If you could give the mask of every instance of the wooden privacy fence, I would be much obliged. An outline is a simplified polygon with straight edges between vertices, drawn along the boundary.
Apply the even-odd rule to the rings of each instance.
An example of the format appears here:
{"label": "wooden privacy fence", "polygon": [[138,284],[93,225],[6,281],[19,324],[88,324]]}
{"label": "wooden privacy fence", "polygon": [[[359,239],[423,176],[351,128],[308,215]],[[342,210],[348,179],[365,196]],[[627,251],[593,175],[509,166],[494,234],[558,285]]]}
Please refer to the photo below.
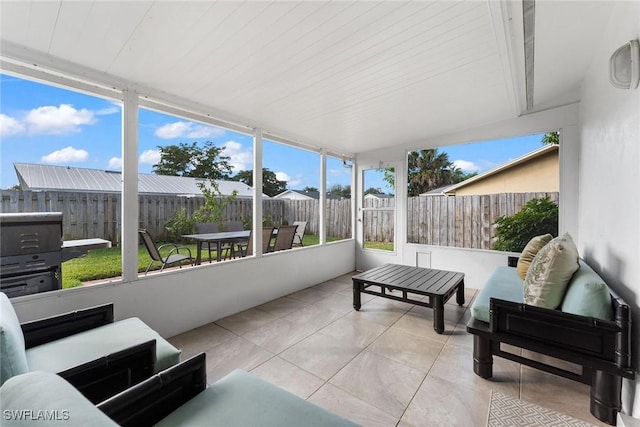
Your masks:
{"label": "wooden privacy fence", "polygon": [[534,198],[548,197],[557,204],[559,199],[559,192],[549,193],[507,193],[487,195],[459,196],[413,197],[408,199],[407,232],[407,242],[412,243],[482,249],[493,249],[494,221],[501,216],[509,216],[519,212],[525,203]]}
{"label": "wooden privacy fence", "polygon": [[[498,217],[517,213],[527,201],[533,198],[548,197],[557,204],[559,195],[555,193],[511,193],[476,196],[452,196],[412,197],[407,200],[407,242],[414,243],[484,249],[492,249],[494,229],[493,224]],[[115,245],[120,243],[121,219],[121,195],[116,193],[102,193],[2,190],[0,212],[42,212],[51,211],[63,213],[63,231],[65,240],[99,237],[109,240]],[[163,195],[139,195],[139,227],[147,229],[159,241],[165,240],[168,234],[164,224],[177,212],[184,208],[190,217],[204,202],[204,198]],[[318,234],[319,214],[319,201],[307,200],[263,199],[263,217],[275,225],[307,220],[307,234]],[[363,218],[365,240],[384,242],[393,240],[394,230],[395,198],[377,199],[365,199]],[[326,216],[327,236],[346,238],[351,237],[351,203],[349,199],[341,200],[326,200]],[[250,222],[252,215],[252,199],[236,199],[226,206],[225,216],[228,220]]]}
{"label": "wooden privacy fence", "polygon": [[[121,195],[117,193],[102,193],[82,192],[1,190],[0,212],[8,213],[29,212],[63,212],[63,234],[65,240],[89,238],[103,238],[109,240],[115,245],[120,243],[121,221]],[[204,197],[189,197],[169,195],[151,195],[141,194],[139,198],[139,227],[147,229],[154,238],[160,241],[166,240],[168,236],[165,224],[174,214],[184,208],[189,217],[204,204]],[[280,199],[263,200],[263,218],[274,225],[291,224],[295,221],[307,221],[306,233],[319,234],[318,200],[303,201]],[[351,215],[350,200],[327,200],[327,235],[346,238],[351,236]],[[253,199],[236,199],[226,206],[224,216],[231,221],[251,222],[253,207]]]}

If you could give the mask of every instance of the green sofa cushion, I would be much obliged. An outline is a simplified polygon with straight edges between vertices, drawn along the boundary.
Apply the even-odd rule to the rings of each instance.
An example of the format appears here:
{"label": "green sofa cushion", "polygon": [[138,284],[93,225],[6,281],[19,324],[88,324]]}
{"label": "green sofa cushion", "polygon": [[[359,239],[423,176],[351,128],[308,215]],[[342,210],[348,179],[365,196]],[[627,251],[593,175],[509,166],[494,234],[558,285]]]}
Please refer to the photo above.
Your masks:
{"label": "green sofa cushion", "polygon": [[304,425],[306,427],[335,426],[355,426],[357,425],[312,403],[306,401],[282,389],[241,370],[235,370],[202,392],[160,421],[156,426],[209,426],[242,427],[250,426],[275,427]]}
{"label": "green sofa cushion", "polygon": [[165,369],[179,362],[181,352],[164,339],[156,332],[138,318],[133,317],[112,323],[51,342],[31,348],[26,351],[27,359],[30,369],[56,373],[82,364],[152,339],[156,339],[156,352],[157,356],[155,372]]}
{"label": "green sofa cushion", "polygon": [[58,425],[66,427],[117,427],[115,423],[97,408],[70,384],[56,374],[36,371],[12,377],[0,387],[0,405],[3,427],[24,426],[47,426]]}
{"label": "green sofa cushion", "polygon": [[560,309],[564,312],[607,320],[613,320],[613,309],[611,303],[611,298],[609,289],[601,277],[594,271],[582,260],[580,260],[580,267],[571,279]]}
{"label": "green sofa cushion", "polygon": [[0,292],[0,385],[13,376],[28,372],[29,368],[25,351],[25,341],[20,324],[14,309],[9,299],[5,294]]}
{"label": "green sofa cushion", "polygon": [[489,322],[489,305],[491,297],[518,303],[523,303],[523,281],[519,276],[516,268],[504,266],[498,266],[492,273],[485,286],[477,295],[471,307],[471,313],[474,318],[485,322]]}

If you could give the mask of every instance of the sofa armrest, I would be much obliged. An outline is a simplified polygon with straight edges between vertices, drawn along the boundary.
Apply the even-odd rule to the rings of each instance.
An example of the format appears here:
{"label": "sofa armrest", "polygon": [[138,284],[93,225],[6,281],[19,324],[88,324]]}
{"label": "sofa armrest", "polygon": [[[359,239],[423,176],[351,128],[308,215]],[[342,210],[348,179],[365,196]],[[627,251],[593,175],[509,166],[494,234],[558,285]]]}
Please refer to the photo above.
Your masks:
{"label": "sofa armrest", "polygon": [[97,405],[104,413],[121,426],[130,426],[151,425],[156,423],[201,392],[206,389],[206,360],[204,352],[169,368]]}
{"label": "sofa armrest", "polygon": [[69,382],[93,403],[98,403],[150,377],[154,371],[156,356],[156,340],[151,340],[105,356],[58,373],[63,378]]}
{"label": "sofa armrest", "polygon": [[23,323],[21,325],[22,330],[25,340],[25,348],[27,349],[104,325],[114,321],[114,308],[112,303],[99,306],[93,307],[63,314],[46,318]]}
{"label": "sofa armrest", "polygon": [[629,345],[626,328],[616,322],[587,317],[529,305],[491,298],[490,303],[491,314],[489,328],[492,335],[496,336],[497,340],[505,342],[605,372],[615,373],[628,378],[633,378],[633,371],[629,365],[621,362],[619,355],[620,348]]}

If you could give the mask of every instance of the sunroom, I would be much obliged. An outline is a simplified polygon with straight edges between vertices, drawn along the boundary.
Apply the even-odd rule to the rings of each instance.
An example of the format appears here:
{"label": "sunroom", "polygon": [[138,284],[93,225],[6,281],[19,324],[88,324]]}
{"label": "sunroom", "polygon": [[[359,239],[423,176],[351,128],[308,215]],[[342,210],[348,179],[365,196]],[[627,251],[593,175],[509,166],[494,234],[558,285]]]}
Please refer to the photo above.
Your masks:
{"label": "sunroom", "polygon": [[[367,171],[393,168],[396,183],[408,182],[407,152],[556,131],[560,132],[559,230],[572,234],[580,254],[631,307],[633,319],[633,367],[639,366],[640,268],[635,249],[640,238],[639,202],[640,122],[640,89],[613,87],[609,60],[618,48],[640,38],[640,3],[628,1],[525,1],[323,2],[131,2],[3,1],[0,5],[1,73],[107,98],[121,105],[122,206],[121,217],[122,278],[108,283],[12,298],[21,322],[113,301],[117,318],[139,317],[164,337],[173,337],[350,273],[390,263],[464,272],[466,288],[481,289],[495,266],[506,264],[507,254],[498,251],[412,243],[407,238],[407,186],[397,185],[391,215],[393,226],[393,251],[366,248],[362,221]],[[319,161],[318,245],[275,254],[262,254],[260,233],[253,233],[254,257],[141,276],[137,270],[139,211],[137,178],[140,112],[143,108],[242,133],[252,140],[253,171],[262,170],[265,143],[281,144],[312,152]],[[342,161],[351,174],[352,237],[329,243],[326,224],[327,160]],[[623,412],[640,418],[640,390],[637,380],[623,383]],[[253,231],[262,225],[262,174],[254,172]],[[638,65],[622,63],[622,77],[633,81]],[[399,415],[393,424],[414,425]]]}

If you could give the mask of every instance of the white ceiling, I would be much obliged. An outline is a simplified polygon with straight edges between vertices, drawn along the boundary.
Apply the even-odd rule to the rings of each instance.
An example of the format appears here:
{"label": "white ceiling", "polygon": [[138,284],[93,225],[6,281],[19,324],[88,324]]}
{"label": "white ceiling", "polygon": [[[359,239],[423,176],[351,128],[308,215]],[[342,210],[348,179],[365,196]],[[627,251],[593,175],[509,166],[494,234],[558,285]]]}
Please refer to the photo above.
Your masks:
{"label": "white ceiling", "polygon": [[[252,2],[88,1],[1,1],[0,6],[0,54],[9,61],[21,60],[70,73],[103,77],[106,83],[126,81],[146,95],[186,101],[207,108],[203,113],[212,113],[265,129],[305,143],[345,153],[355,153],[402,144],[414,144],[428,138],[517,116],[522,110],[524,79],[522,58],[522,5],[518,2],[470,1],[371,2],[261,1]],[[590,54],[613,3],[537,0],[536,7],[534,110],[577,101],[579,86],[589,64]]]}

